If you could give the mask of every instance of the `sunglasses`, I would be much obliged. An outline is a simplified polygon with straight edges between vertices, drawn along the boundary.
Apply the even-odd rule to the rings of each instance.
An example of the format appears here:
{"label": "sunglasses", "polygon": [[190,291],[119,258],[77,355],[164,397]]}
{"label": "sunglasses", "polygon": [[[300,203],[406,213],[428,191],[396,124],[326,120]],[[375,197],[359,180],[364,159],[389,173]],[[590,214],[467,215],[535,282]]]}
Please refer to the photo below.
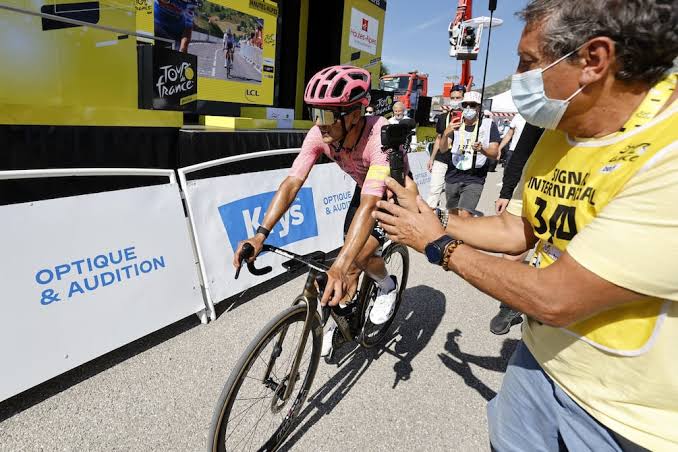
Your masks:
{"label": "sunglasses", "polygon": [[471,108],[477,108],[479,104],[475,103],[461,103],[462,108],[470,107]]}
{"label": "sunglasses", "polygon": [[312,121],[317,124],[322,126],[326,126],[333,125],[343,117],[356,110],[358,108],[352,108],[346,111],[341,111],[331,110],[316,108],[310,108],[310,116]]}

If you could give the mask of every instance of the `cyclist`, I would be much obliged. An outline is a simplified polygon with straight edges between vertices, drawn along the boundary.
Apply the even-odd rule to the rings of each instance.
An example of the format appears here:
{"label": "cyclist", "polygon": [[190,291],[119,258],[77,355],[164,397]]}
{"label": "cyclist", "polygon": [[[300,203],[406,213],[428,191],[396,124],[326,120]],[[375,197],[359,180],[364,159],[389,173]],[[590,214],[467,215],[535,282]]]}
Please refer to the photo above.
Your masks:
{"label": "cyclist", "polygon": [[197,6],[197,1],[171,0],[155,0],[154,5],[154,32],[156,36],[168,38],[174,40],[174,49],[186,53],[192,37],[193,20]]}
{"label": "cyclist", "polygon": [[229,62],[232,64],[234,56],[235,41],[235,37],[230,27],[227,31],[223,37],[223,49],[225,50],[225,54],[224,69],[228,66]]}
{"label": "cyclist", "polygon": [[[248,242],[255,248],[255,258],[270,232],[290,206],[318,158],[323,154],[333,160],[354,179],[357,185],[344,222],[345,243],[327,274],[328,282],[321,302],[333,306],[350,299],[355,291],[360,270],[365,271],[379,286],[375,302],[370,314],[370,321],[376,325],[385,323],[391,316],[396,302],[398,281],[387,273],[383,259],[375,254],[384,242],[384,233],[375,227],[375,222],[371,215],[376,210],[376,205],[385,195],[385,179],[390,171],[388,159],[381,146],[381,128],[388,123],[382,116],[363,116],[364,109],[369,105],[371,78],[369,71],[351,66],[332,66],[322,70],[312,77],[305,90],[304,101],[310,107],[311,117],[315,124],[305,138],[299,155],[295,160],[288,176],[281,184],[266,212],[265,216],[254,237],[240,243],[234,256],[233,265],[239,267],[239,257],[243,243]],[[332,329],[328,328],[323,343],[323,356],[330,352]]]}

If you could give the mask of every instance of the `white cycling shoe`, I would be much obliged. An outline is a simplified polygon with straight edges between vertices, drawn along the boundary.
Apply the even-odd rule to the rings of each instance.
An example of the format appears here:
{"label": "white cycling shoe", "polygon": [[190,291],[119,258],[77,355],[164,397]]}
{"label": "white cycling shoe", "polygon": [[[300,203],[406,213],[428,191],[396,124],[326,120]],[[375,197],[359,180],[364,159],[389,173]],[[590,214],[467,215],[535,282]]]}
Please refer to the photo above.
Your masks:
{"label": "white cycling shoe", "polygon": [[333,318],[331,316],[327,322],[324,330],[321,351],[321,357],[326,357],[331,355],[333,347],[333,336],[337,325]]}
{"label": "white cycling shoe", "polygon": [[377,325],[383,324],[389,320],[393,314],[397,299],[398,293],[398,285],[396,276],[391,275],[395,285],[394,289],[388,292],[384,292],[380,287],[378,290],[377,295],[373,306],[370,312],[369,319],[372,324]]}

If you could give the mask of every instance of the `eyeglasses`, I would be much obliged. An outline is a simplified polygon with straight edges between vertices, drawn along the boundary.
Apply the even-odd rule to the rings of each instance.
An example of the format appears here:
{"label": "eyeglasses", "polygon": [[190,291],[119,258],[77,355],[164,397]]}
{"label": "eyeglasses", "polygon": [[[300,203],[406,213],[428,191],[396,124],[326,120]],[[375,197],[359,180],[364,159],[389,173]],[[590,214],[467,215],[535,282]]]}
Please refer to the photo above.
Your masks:
{"label": "eyeglasses", "polygon": [[366,110],[366,114],[373,114],[374,112],[375,111],[371,109],[367,109],[369,110]]}
{"label": "eyeglasses", "polygon": [[470,102],[468,103],[463,103],[461,104],[462,108],[466,108],[468,107],[473,108],[477,108],[479,104],[475,103],[470,103]]}

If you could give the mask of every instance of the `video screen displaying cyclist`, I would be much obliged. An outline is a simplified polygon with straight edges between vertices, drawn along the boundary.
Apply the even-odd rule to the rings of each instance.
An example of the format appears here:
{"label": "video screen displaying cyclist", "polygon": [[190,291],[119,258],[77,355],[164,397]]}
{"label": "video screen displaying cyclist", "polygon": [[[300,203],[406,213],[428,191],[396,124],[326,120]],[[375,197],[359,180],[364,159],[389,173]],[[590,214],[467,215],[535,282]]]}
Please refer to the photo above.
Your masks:
{"label": "video screen displaying cyclist", "polygon": [[154,34],[157,36],[167,38],[174,41],[174,49],[186,53],[191,40],[193,24],[193,20],[197,6],[195,1],[173,0],[154,0]]}
{"label": "video screen displaying cyclist", "polygon": [[224,67],[229,69],[226,75],[230,77],[230,71],[229,64],[232,65],[233,63],[234,54],[236,39],[230,27],[227,31],[228,32],[224,33],[223,39],[224,61]]}

